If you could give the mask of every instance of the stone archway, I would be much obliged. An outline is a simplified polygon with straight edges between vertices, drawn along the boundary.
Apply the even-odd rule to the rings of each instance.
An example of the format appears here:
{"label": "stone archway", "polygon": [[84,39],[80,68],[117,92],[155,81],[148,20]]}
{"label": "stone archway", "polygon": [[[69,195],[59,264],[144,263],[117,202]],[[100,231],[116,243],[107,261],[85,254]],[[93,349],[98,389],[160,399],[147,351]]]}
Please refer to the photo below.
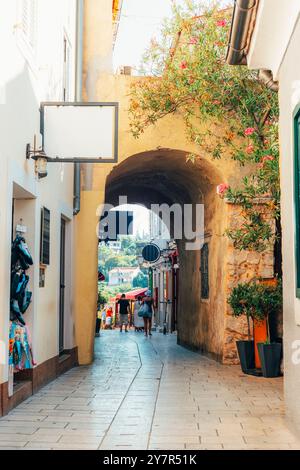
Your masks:
{"label": "stone archway", "polygon": [[226,204],[224,209],[224,202],[219,199],[216,193],[216,186],[223,177],[218,170],[213,167],[207,160],[201,159],[194,164],[186,162],[187,152],[175,149],[161,149],[139,153],[129,157],[113,169],[108,176],[106,181],[105,202],[118,206],[118,197],[127,195],[128,203],[141,203],[148,207],[152,204],[175,204],[204,204],[205,214],[205,240],[209,246],[209,254],[210,292],[209,299],[201,299],[200,284],[200,251],[187,251],[185,247],[185,240],[178,240],[180,259],[180,270],[178,318],[178,339],[181,344],[209,354],[222,361],[224,330],[224,299],[226,290],[225,281],[226,257],[222,256],[226,252],[227,240],[223,235],[227,220]]}
{"label": "stone archway", "polygon": [[[195,164],[186,162],[187,151],[167,148],[137,153],[127,158],[112,169],[105,178],[105,192],[83,191],[83,208],[80,219],[82,231],[78,230],[76,236],[81,238],[83,247],[89,236],[88,231],[92,230],[91,220],[97,223],[96,211],[99,201],[117,205],[119,196],[126,195],[129,203],[141,203],[147,206],[154,203],[181,204],[204,204],[205,212],[205,239],[210,248],[209,266],[210,278],[210,299],[201,299],[200,288],[200,251],[186,251],[184,239],[178,241],[182,279],[179,290],[178,340],[181,344],[211,355],[218,360],[223,360],[224,336],[224,310],[226,291],[226,263],[227,239],[223,235],[227,222],[228,215],[227,206],[216,194],[216,185],[226,177],[207,160],[199,158]],[[87,313],[95,302],[96,266],[91,264],[92,251],[96,260],[96,244],[84,248],[85,254],[81,259],[81,271],[87,273],[81,281],[81,292],[76,299],[86,312],[85,319],[81,314],[81,330],[77,322],[77,338],[79,335],[84,348],[88,348],[89,352],[80,362],[87,362],[93,341],[93,322],[88,325],[93,315]],[[77,246],[82,244],[77,238]],[[85,338],[81,337],[84,330]]]}
{"label": "stone archway", "polygon": [[[74,305],[77,343],[79,350],[79,362],[85,365],[93,360],[94,328],[97,295],[97,239],[96,230],[99,212],[98,207],[106,201],[117,205],[116,196],[128,194],[128,202],[149,204],[153,202],[205,204],[206,238],[210,248],[210,298],[206,300],[200,298],[200,254],[183,251],[183,244],[178,243],[181,260],[181,274],[185,281],[185,289],[181,288],[180,303],[181,315],[179,319],[179,340],[181,344],[208,354],[225,363],[238,363],[235,340],[246,337],[246,322],[232,318],[227,302],[227,298],[231,288],[240,280],[249,280],[267,271],[267,278],[273,275],[272,249],[263,255],[236,251],[224,235],[226,228],[238,225],[241,221],[241,209],[216,196],[216,185],[225,182],[236,187],[248,172],[247,167],[241,167],[228,155],[224,154],[221,159],[213,159],[193,143],[187,143],[185,126],[179,114],[166,116],[157,124],[146,129],[138,140],[131,135],[128,112],[130,85],[135,78],[123,76],[102,76],[95,86],[98,101],[116,101],[120,103],[119,143],[119,164],[86,165],[82,169],[81,210],[75,221],[75,245]],[[198,154],[195,164],[185,162],[188,153]],[[101,86],[105,81],[106,87]]]}

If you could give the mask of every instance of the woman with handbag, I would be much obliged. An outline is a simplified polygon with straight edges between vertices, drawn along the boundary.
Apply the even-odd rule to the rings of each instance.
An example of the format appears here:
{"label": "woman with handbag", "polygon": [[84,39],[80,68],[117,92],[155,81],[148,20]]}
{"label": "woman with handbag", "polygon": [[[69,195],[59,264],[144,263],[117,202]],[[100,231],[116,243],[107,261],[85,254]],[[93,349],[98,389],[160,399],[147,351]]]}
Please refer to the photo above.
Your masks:
{"label": "woman with handbag", "polygon": [[152,316],[154,312],[153,301],[152,294],[150,290],[148,290],[145,295],[144,299],[143,299],[141,307],[138,314],[141,317],[143,317],[144,323],[144,333],[146,337],[151,336],[152,336],[151,330],[152,320]]}
{"label": "woman with handbag", "polygon": [[135,331],[142,331],[142,330],[144,326],[144,321],[142,317],[140,316],[139,315],[139,311],[142,305],[142,296],[138,296],[138,297],[134,304],[134,325]]}

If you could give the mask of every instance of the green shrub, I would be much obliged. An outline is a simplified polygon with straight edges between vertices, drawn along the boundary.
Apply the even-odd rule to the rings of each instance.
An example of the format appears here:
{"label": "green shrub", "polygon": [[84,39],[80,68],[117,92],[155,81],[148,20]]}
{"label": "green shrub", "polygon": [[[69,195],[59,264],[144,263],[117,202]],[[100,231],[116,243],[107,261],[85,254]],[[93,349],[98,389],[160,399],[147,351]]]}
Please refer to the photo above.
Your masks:
{"label": "green shrub", "polygon": [[[282,283],[279,281],[276,286],[265,285],[256,281],[246,283],[240,283],[235,287],[233,288],[228,300],[228,302],[232,309],[233,316],[238,317],[242,315],[246,315],[248,328],[248,338],[251,339],[250,321],[267,319],[267,323],[269,324],[269,316],[275,314],[282,308]],[[270,341],[270,335],[268,332],[268,341]]]}

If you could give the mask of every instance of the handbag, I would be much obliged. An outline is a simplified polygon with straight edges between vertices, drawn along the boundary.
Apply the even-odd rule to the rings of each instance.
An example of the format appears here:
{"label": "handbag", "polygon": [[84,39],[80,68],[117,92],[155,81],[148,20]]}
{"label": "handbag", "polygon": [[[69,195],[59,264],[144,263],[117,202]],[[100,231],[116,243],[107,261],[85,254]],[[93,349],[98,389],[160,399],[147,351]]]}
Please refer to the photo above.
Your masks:
{"label": "handbag", "polygon": [[149,312],[148,306],[144,303],[140,308],[138,312],[138,316],[141,317],[147,316]]}

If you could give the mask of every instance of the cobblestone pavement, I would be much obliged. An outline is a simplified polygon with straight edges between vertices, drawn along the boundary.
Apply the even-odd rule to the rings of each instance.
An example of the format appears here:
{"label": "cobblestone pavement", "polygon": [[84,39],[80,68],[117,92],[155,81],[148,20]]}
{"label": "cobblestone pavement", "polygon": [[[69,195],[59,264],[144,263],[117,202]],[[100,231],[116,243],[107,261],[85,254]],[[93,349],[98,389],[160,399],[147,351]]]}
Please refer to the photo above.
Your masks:
{"label": "cobblestone pavement", "polygon": [[104,331],[96,341],[96,357],[93,365],[73,369],[42,389],[39,393],[28,399],[0,421],[0,449],[156,449],[300,449],[300,441],[294,436],[285,423],[282,384],[282,379],[268,379],[245,376],[238,366],[224,366],[196,353],[191,352],[177,345],[175,335],[165,336],[158,333],[147,339],[140,333],[121,334],[117,331]]}

